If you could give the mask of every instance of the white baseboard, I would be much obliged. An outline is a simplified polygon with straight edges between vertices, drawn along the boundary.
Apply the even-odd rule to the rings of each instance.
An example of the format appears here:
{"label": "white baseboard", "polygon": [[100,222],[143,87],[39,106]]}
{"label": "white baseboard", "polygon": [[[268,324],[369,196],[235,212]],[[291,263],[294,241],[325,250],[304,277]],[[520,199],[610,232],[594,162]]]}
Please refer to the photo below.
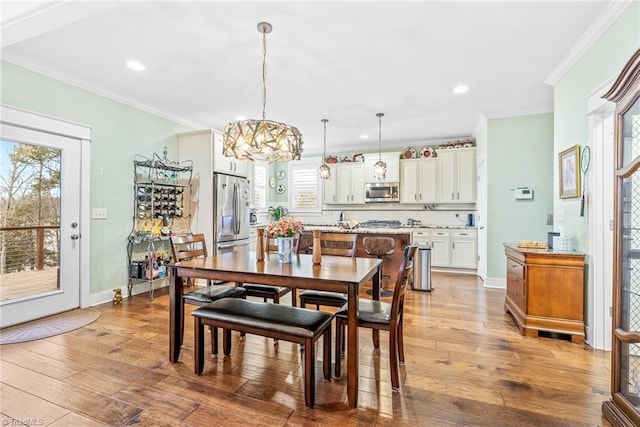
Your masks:
{"label": "white baseboard", "polygon": [[495,278],[487,277],[486,282],[485,280],[484,286],[487,288],[493,288],[506,289],[506,278]]}
{"label": "white baseboard", "polygon": [[[96,293],[90,294],[89,298],[90,302],[90,306],[93,306],[113,301],[114,289],[103,291]],[[149,292],[149,282],[141,282],[139,283],[135,283],[132,287],[132,295],[144,294]],[[153,284],[155,290],[169,286],[169,279],[156,279]],[[128,290],[126,285],[121,287],[120,288],[122,293],[123,299],[128,297]]]}

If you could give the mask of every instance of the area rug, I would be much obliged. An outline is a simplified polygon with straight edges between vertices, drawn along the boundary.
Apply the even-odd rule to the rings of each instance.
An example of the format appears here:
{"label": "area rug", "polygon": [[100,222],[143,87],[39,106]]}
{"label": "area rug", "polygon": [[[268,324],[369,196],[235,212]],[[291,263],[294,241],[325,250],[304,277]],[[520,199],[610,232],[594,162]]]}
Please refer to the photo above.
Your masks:
{"label": "area rug", "polygon": [[100,312],[92,309],[78,309],[52,316],[0,330],[0,344],[9,344],[30,341],[40,339],[65,333],[92,323],[100,317]]}

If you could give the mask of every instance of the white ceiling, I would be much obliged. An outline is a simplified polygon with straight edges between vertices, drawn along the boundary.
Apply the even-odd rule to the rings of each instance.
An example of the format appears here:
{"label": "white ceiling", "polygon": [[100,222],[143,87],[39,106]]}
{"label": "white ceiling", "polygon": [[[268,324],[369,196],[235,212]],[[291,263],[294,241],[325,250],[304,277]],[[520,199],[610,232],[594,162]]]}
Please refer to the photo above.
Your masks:
{"label": "white ceiling", "polygon": [[[304,136],[306,153],[322,152],[322,118],[328,118],[327,152],[378,150],[378,112],[385,112],[382,124],[382,147],[424,146],[427,142],[471,135],[483,113],[487,118],[553,111],[553,89],[544,81],[612,1],[514,1],[382,2],[378,1],[292,2],[191,2],[27,2],[2,1],[2,58],[195,127],[220,129],[239,115],[261,118],[262,41],[256,26],[261,20],[273,24],[273,32],[267,36],[267,118],[297,126]],[[144,72],[133,72],[124,66],[129,59],[136,59],[147,65]],[[471,87],[465,95],[454,95],[451,90],[460,83]],[[367,141],[360,138],[361,133],[371,136]]]}

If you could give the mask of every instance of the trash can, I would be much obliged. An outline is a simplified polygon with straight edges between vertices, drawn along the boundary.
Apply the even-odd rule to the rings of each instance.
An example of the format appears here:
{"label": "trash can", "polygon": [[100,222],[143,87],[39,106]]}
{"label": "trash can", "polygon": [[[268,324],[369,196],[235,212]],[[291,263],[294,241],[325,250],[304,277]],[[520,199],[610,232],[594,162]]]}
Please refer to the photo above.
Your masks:
{"label": "trash can", "polygon": [[431,247],[426,245],[422,245],[417,248],[414,258],[412,289],[420,291],[432,291],[431,276]]}

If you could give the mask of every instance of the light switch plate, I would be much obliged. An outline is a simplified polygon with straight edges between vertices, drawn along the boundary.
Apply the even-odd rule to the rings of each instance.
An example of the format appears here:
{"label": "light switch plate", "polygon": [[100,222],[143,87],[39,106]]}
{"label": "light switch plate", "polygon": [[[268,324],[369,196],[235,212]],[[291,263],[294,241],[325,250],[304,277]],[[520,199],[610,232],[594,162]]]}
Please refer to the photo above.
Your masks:
{"label": "light switch plate", "polygon": [[564,221],[565,219],[565,211],[563,208],[560,208],[556,209],[555,217],[554,219],[559,222],[560,221]]}
{"label": "light switch plate", "polygon": [[107,209],[105,208],[93,208],[92,211],[92,219],[107,219]]}

